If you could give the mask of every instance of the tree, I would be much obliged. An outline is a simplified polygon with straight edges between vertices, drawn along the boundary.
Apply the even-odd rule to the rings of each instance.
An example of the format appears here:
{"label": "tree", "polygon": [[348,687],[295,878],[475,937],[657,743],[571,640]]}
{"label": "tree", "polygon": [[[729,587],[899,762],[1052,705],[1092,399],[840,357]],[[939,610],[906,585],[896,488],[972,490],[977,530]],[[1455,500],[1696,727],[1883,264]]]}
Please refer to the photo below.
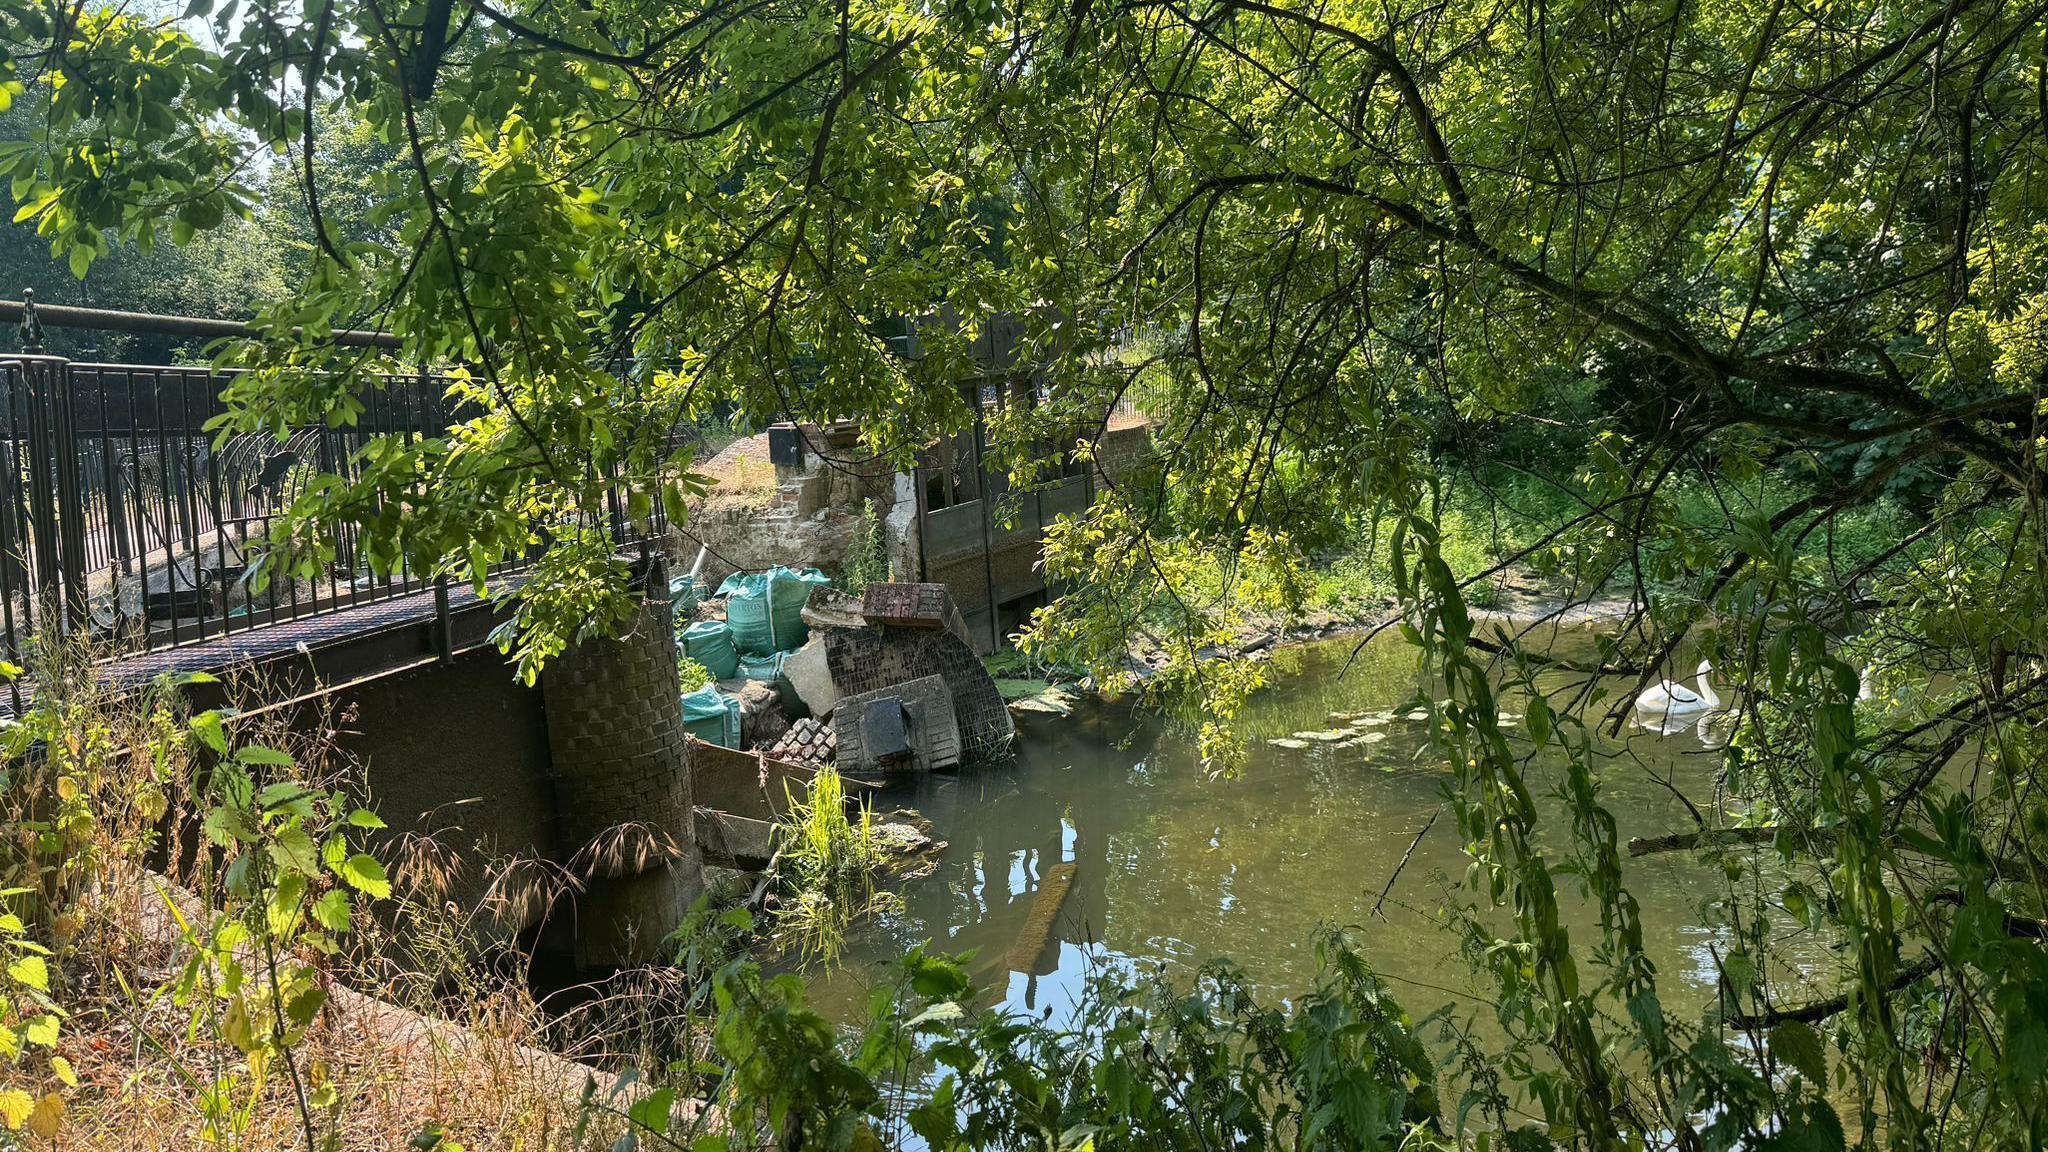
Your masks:
{"label": "tree", "polygon": [[[187,245],[121,243],[113,246],[80,278],[68,265],[69,245],[62,242],[53,254],[51,240],[24,222],[0,226],[0,296],[17,299],[24,288],[36,291],[39,302],[117,308],[213,318],[243,319],[263,302],[283,297],[288,281],[275,240],[259,223],[237,219],[194,239]],[[45,339],[51,350],[75,357],[108,360],[196,360],[204,357],[204,341],[50,328]],[[39,89],[0,113],[0,150],[29,148],[37,96],[48,98]]]}
{"label": "tree", "polygon": [[[378,326],[402,338],[394,363],[466,366],[461,396],[478,413],[444,436],[382,445],[357,483],[314,486],[292,525],[296,562],[317,563],[338,521],[368,522],[387,556],[483,577],[536,541],[547,548],[520,608],[528,673],[574,636],[623,619],[622,575],[584,514],[622,473],[641,496],[678,507],[692,480],[667,431],[721,399],[756,413],[863,417],[867,450],[896,455],[966,424],[957,385],[980,322],[998,311],[1023,317],[1051,399],[998,428],[1020,480],[1037,475],[1022,446],[1101,425],[1114,400],[1142,389],[1171,449],[1155,486],[1108,494],[1056,537],[1049,567],[1077,589],[1035,625],[1035,639],[1109,664],[1130,622],[1166,618],[1183,631],[1178,674],[1236,609],[1196,575],[1215,558],[1279,601],[1294,595],[1304,542],[1375,517],[1391,524],[1404,624],[1450,687],[1441,746],[1475,868],[1469,928],[1510,1027],[1503,1066],[1557,1135],[1612,1148],[1634,1137],[1691,1146],[1839,1141],[1817,1022],[1831,1029],[1866,1140],[2036,1145],[2048,1134],[2042,947],[2048,809],[2035,786],[2045,701],[2038,428],[2047,344],[2039,320],[2045,115],[2040,7],[1875,2],[1819,8],[1736,1],[1368,4],[1213,0],[1014,4],[419,1],[212,10],[219,52],[171,26],[119,13],[14,3],[7,66],[19,84],[49,80],[30,146],[10,154],[24,217],[88,269],[117,237],[190,241],[250,207],[242,179],[262,148],[296,160],[313,257],[301,291],[265,310],[272,336],[229,392],[243,429],[351,418],[377,366],[320,341],[327,327]],[[1736,675],[1745,703],[1725,769],[1737,805],[1700,798],[1691,843],[1755,842],[1737,816],[1770,830],[1799,881],[1722,903],[1741,952],[1722,958],[1725,1003],[1698,1022],[1664,1018],[1611,821],[1600,805],[1587,727],[1622,722],[1590,673],[1653,682],[1682,645],[1705,644]],[[1435,522],[1445,474],[1535,420],[1557,426],[1554,454],[1513,460],[1575,507],[1530,553],[1562,553],[1586,593],[1621,588],[1646,608],[1589,670],[1586,691],[1532,708],[1530,733],[1561,757],[1571,849],[1555,857],[1541,840],[1526,769],[1500,731],[1492,694],[1548,657],[1511,633],[1481,633],[1463,592],[1475,574],[1453,572]],[[383,201],[367,233],[329,217],[355,170],[322,174],[330,103],[356,115],[409,172],[376,185]],[[1768,921],[1838,934],[1849,991],[1836,1000],[1784,1005],[1772,987]],[[1917,517],[1851,564],[1821,543],[1878,506]],[[1603,910],[1603,939],[1573,942],[1557,927],[1561,886],[1581,885]],[[1853,660],[1906,687],[1886,708],[1861,703]],[[886,338],[904,316],[922,324],[922,356],[906,358]]]}

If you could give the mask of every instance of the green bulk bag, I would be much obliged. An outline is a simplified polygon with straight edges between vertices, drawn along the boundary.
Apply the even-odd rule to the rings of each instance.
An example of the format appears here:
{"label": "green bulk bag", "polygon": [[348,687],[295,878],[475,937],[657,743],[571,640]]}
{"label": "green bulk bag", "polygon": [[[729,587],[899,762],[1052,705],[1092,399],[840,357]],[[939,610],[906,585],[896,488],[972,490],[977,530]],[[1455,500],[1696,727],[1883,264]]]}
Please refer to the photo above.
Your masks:
{"label": "green bulk bag", "polygon": [[740,741],[740,703],[737,697],[726,696],[711,685],[684,695],[680,701],[686,731],[703,741],[730,748],[737,748]]}
{"label": "green bulk bag", "polygon": [[778,652],[767,656],[742,656],[738,658],[737,668],[740,678],[767,683],[775,688],[784,711],[794,717],[808,715],[808,710],[784,673],[784,665],[793,652]]}
{"label": "green bulk bag", "polygon": [[683,645],[685,654],[705,668],[713,678],[719,680],[730,679],[735,675],[739,659],[728,625],[720,621],[704,621],[689,625],[683,632]]}
{"label": "green bulk bag", "polygon": [[670,578],[669,593],[673,611],[678,621],[687,620],[701,599],[702,591],[698,581],[692,576],[686,574]]}
{"label": "green bulk bag", "polygon": [[726,614],[735,647],[743,654],[764,655],[800,648],[808,637],[808,629],[800,617],[814,587],[829,583],[829,578],[816,569],[793,570],[779,565],[764,573],[739,573],[725,579],[717,593],[726,598]]}

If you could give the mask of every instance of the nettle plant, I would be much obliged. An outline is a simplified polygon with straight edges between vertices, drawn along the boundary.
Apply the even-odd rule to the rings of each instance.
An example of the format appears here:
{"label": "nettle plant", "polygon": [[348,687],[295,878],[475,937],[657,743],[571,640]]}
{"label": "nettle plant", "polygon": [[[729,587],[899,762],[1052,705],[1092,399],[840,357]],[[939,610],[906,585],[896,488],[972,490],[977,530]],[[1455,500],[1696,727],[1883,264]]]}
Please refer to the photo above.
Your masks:
{"label": "nettle plant", "polygon": [[382,862],[350,845],[350,831],[384,828],[376,814],[351,804],[344,792],[316,787],[299,778],[296,758],[279,748],[256,744],[232,748],[221,711],[207,711],[190,721],[193,736],[218,759],[206,777],[201,827],[206,847],[200,870],[201,891],[217,897],[211,909],[196,916],[172,907],[187,954],[180,974],[167,993],[191,1014],[191,1030],[220,1037],[246,1057],[242,1066],[213,1065],[198,1085],[207,1136],[215,1140],[244,1131],[267,1081],[280,1070],[287,1079],[309,1149],[321,1146],[315,1130],[338,1119],[340,1099],[335,1085],[299,1056],[299,1049],[329,997],[317,960],[336,955],[350,926],[357,897],[388,898],[392,889]]}

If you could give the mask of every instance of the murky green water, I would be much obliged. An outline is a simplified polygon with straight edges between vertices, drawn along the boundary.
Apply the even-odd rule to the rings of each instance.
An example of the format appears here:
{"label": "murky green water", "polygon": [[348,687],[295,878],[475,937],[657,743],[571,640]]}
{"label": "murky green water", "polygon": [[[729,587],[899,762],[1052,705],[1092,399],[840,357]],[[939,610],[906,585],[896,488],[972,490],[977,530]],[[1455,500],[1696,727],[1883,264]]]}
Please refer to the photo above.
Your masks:
{"label": "murky green water", "polygon": [[[1361,924],[1369,957],[1416,1016],[1452,1001],[1485,1014],[1486,987],[1458,955],[1458,933],[1442,913],[1467,864],[1448,810],[1416,841],[1442,803],[1446,777],[1427,751],[1425,724],[1406,717],[1413,702],[1434,693],[1419,677],[1414,651],[1390,635],[1363,647],[1349,640],[1284,651],[1274,657],[1273,684],[1239,722],[1255,749],[1240,777],[1226,780],[1206,776],[1188,739],[1157,720],[1093,705],[1071,718],[1032,718],[1022,723],[1015,761],[891,787],[878,807],[916,806],[948,843],[934,874],[905,888],[901,908],[861,932],[831,986],[850,996],[866,974],[920,940],[944,951],[978,950],[977,974],[1014,1008],[1064,1015],[1091,969],[1103,964],[1161,965],[1177,976],[1214,957],[1230,956],[1258,983],[1283,996],[1306,986],[1314,970],[1313,936],[1321,923]],[[1731,885],[1775,887],[1767,862],[1735,879],[1685,853],[1625,860],[1626,878],[1640,904],[1668,1010],[1693,1016],[1712,996],[1715,952],[1727,949],[1701,904],[1727,896]],[[1624,838],[1686,830],[1692,825],[1674,787],[1705,808],[1713,801],[1720,757],[1695,730],[1665,734],[1634,729],[1600,745],[1602,792]],[[1075,864],[1074,882],[1045,948],[1018,945],[1031,908],[1054,865]],[[1393,712],[1352,747],[1278,748],[1269,740],[1332,727],[1331,713]],[[1561,773],[1541,757],[1529,768],[1530,782],[1545,806],[1550,845],[1561,852],[1566,832],[1553,791]],[[1575,950],[1585,959],[1599,938],[1586,903],[1566,893]],[[1589,649],[1589,635],[1563,633],[1560,648]],[[1818,966],[1825,951],[1794,944]],[[1502,706],[1512,716],[1521,705],[1510,695]]]}

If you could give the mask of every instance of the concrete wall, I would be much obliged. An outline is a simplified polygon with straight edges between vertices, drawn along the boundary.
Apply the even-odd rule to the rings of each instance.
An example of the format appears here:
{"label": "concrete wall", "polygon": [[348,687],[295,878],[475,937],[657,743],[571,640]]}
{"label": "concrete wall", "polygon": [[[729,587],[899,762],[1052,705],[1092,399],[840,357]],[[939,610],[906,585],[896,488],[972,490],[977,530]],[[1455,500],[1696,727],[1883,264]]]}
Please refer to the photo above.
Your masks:
{"label": "concrete wall", "polygon": [[701,891],[669,610],[665,601],[651,601],[628,637],[587,641],[556,659],[543,674],[543,689],[521,686],[503,656],[491,648],[348,687],[298,712],[300,724],[332,723],[341,753],[362,765],[372,804],[387,823],[379,853],[396,864],[399,879],[427,876],[436,882],[421,897],[454,904],[487,940],[508,938],[545,924],[540,945],[572,957],[577,967],[605,967],[645,960]]}
{"label": "concrete wall", "polygon": [[[464,654],[448,665],[431,665],[346,688],[332,700],[339,749],[364,766],[372,804],[390,826],[385,843],[402,857],[411,852],[422,866],[433,860],[451,869],[448,898],[464,909],[476,907],[491,880],[493,860],[551,858],[558,850],[554,797],[547,776],[550,753],[540,691],[520,685],[502,655],[489,648]],[[510,934],[528,926],[538,907],[507,906],[502,917],[479,918],[480,929]]]}

